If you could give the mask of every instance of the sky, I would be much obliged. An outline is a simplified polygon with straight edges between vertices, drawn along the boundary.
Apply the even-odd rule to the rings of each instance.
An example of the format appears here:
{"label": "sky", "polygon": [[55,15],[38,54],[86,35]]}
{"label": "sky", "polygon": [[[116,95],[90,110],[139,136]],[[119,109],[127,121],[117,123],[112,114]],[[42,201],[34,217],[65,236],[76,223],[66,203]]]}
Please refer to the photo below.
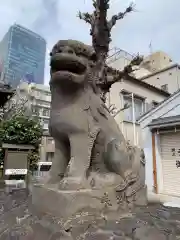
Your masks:
{"label": "sky", "polygon": [[[45,71],[45,83],[48,84],[49,80],[49,53],[53,45],[60,39],[74,39],[79,40],[87,44],[91,44],[91,38],[89,34],[89,25],[78,19],[77,14],[79,10],[83,12],[92,12],[92,0],[32,0],[28,1],[22,0],[0,0],[0,14],[1,18],[0,25],[0,40],[2,38],[12,24],[17,23],[34,31],[44,37],[47,42],[46,64]],[[131,13],[122,20],[118,21],[112,32],[112,40],[111,47],[115,47],[120,48],[132,54],[139,53],[145,55],[149,54],[150,50],[149,45],[151,41],[152,51],[156,51],[161,50],[165,52],[176,62],[180,62],[180,54],[179,50],[180,42],[180,19],[179,14],[180,4],[180,0],[134,0],[136,12]],[[124,10],[129,5],[130,1],[128,0],[110,0],[111,7],[108,13],[109,17],[112,15]]]}

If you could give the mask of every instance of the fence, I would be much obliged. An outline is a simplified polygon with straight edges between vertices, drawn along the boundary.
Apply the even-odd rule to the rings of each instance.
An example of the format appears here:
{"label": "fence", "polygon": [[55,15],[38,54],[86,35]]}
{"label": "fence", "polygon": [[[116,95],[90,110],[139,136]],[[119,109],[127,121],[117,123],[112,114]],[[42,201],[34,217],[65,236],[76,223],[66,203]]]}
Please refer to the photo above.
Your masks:
{"label": "fence", "polygon": [[49,173],[48,171],[33,171],[32,173],[32,177],[39,178],[47,177]]}

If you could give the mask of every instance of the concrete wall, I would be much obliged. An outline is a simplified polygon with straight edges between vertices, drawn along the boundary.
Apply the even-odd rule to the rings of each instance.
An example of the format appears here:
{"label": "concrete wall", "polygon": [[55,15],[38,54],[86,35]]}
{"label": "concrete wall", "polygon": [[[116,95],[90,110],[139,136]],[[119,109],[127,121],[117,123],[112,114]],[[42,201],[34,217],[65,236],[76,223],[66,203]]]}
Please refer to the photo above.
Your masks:
{"label": "concrete wall", "polygon": [[49,159],[47,159],[47,153],[54,153],[55,151],[55,145],[54,141],[52,137],[44,136],[43,136],[41,140],[40,153],[40,161],[44,162],[47,161],[52,161]]}
{"label": "concrete wall", "polygon": [[165,53],[161,51],[157,51],[159,52],[155,52],[151,54],[144,58],[143,62],[142,62],[141,66],[145,68],[151,72],[154,72],[160,70],[169,66],[172,64],[172,59]]}
{"label": "concrete wall", "polygon": [[[154,186],[153,167],[152,148],[152,134],[148,127],[146,127],[142,132],[143,144],[146,162],[145,175],[146,173],[146,182],[148,193],[148,195],[152,195],[150,194],[154,193]],[[157,178],[158,193],[161,194],[163,193],[163,181],[162,164],[161,155],[160,153],[159,134],[156,133],[155,136],[155,142],[156,160]]]}
{"label": "concrete wall", "polygon": [[142,131],[142,138],[144,139],[143,146],[146,162],[146,169],[145,167],[146,173],[146,183],[148,192],[152,192],[154,188],[152,187],[154,186],[153,179],[153,169],[152,152],[152,136],[150,131],[147,128]]}
{"label": "concrete wall", "polygon": [[[137,77],[135,78],[140,78],[146,76],[150,74],[168,67],[173,64],[172,61],[172,59],[165,53],[161,51],[157,51],[159,52],[155,52],[145,57],[143,61],[137,69],[133,72],[133,76]],[[116,54],[112,55],[107,61],[108,65],[114,68],[119,70],[123,70],[125,66],[127,66],[130,62],[132,60],[133,56],[126,52],[122,50],[121,51],[117,51]]]}
{"label": "concrete wall", "polygon": [[[125,139],[129,140],[131,144],[138,145],[136,146],[142,147],[143,144],[142,135],[141,129],[139,124],[135,124],[135,127],[134,127],[132,123],[123,121],[121,124],[121,130],[125,138]],[[136,131],[135,138],[134,140],[134,135],[133,133],[134,129],[132,128],[136,128],[135,129],[135,133]]]}
{"label": "concrete wall", "polygon": [[152,76],[150,76],[142,80],[156,87],[161,88],[162,85],[168,84],[168,92],[173,93],[179,89],[180,87],[180,69],[176,67],[169,69],[165,71],[158,73]]}
{"label": "concrete wall", "polygon": [[[108,104],[113,104],[116,106],[117,110],[123,108],[124,104],[123,101],[123,97],[121,93],[122,89],[127,91],[138,95],[145,99],[145,102],[149,104],[153,101],[159,102],[163,101],[166,97],[160,93],[155,92],[146,88],[131,82],[127,80],[122,81],[124,82],[118,82],[112,85],[109,96],[107,100]],[[124,119],[124,112],[120,112],[115,118],[126,139],[131,141],[129,142],[134,143],[133,130],[133,124],[129,122],[125,122]],[[137,123],[135,127],[136,129],[136,138],[139,146],[142,146],[142,136],[140,127]]]}

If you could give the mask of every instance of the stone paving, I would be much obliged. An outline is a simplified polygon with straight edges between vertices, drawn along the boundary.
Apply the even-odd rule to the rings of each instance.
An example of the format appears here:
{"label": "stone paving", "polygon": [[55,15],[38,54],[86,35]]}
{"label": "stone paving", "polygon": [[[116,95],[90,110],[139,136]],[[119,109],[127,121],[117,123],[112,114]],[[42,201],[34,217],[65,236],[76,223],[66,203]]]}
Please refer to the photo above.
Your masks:
{"label": "stone paving", "polygon": [[74,218],[64,223],[62,220],[46,214],[35,213],[32,207],[31,200],[31,196],[27,196],[27,192],[24,190],[16,190],[10,193],[5,193],[2,189],[0,192],[0,240],[60,240],[58,239],[66,240],[74,239],[99,240],[107,240],[105,239],[114,240],[171,240],[180,239],[180,209],[176,208],[168,208],[161,205],[150,205],[146,207],[137,207],[132,211],[126,212],[122,210],[118,213],[95,213],[91,216],[87,214],[88,210],[83,210],[82,214],[77,214]]}

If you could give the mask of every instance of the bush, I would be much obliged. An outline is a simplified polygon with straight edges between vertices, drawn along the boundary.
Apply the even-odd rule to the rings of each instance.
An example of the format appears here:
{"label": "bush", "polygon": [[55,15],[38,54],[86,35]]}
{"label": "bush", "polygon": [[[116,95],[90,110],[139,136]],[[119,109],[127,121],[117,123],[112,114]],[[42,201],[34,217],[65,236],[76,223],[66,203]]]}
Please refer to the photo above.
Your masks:
{"label": "bush", "polygon": [[11,118],[7,120],[4,120],[0,122],[0,141],[1,143],[16,144],[27,144],[35,146],[39,145],[39,141],[42,135],[42,128],[38,118],[34,117],[30,117],[21,115],[16,115]]}
{"label": "bush", "polygon": [[[40,144],[43,131],[42,127],[38,118],[36,117],[30,117],[23,115],[23,113],[18,114],[20,115],[15,115],[10,118],[11,119],[2,120],[0,123],[0,144],[4,143],[11,144],[16,144],[31,145],[35,147],[35,150],[31,151],[29,154],[28,158],[30,162],[30,168],[35,168],[36,163],[39,159],[38,149]],[[1,149],[0,154],[0,162],[3,161],[4,157],[4,151],[5,150]]]}

